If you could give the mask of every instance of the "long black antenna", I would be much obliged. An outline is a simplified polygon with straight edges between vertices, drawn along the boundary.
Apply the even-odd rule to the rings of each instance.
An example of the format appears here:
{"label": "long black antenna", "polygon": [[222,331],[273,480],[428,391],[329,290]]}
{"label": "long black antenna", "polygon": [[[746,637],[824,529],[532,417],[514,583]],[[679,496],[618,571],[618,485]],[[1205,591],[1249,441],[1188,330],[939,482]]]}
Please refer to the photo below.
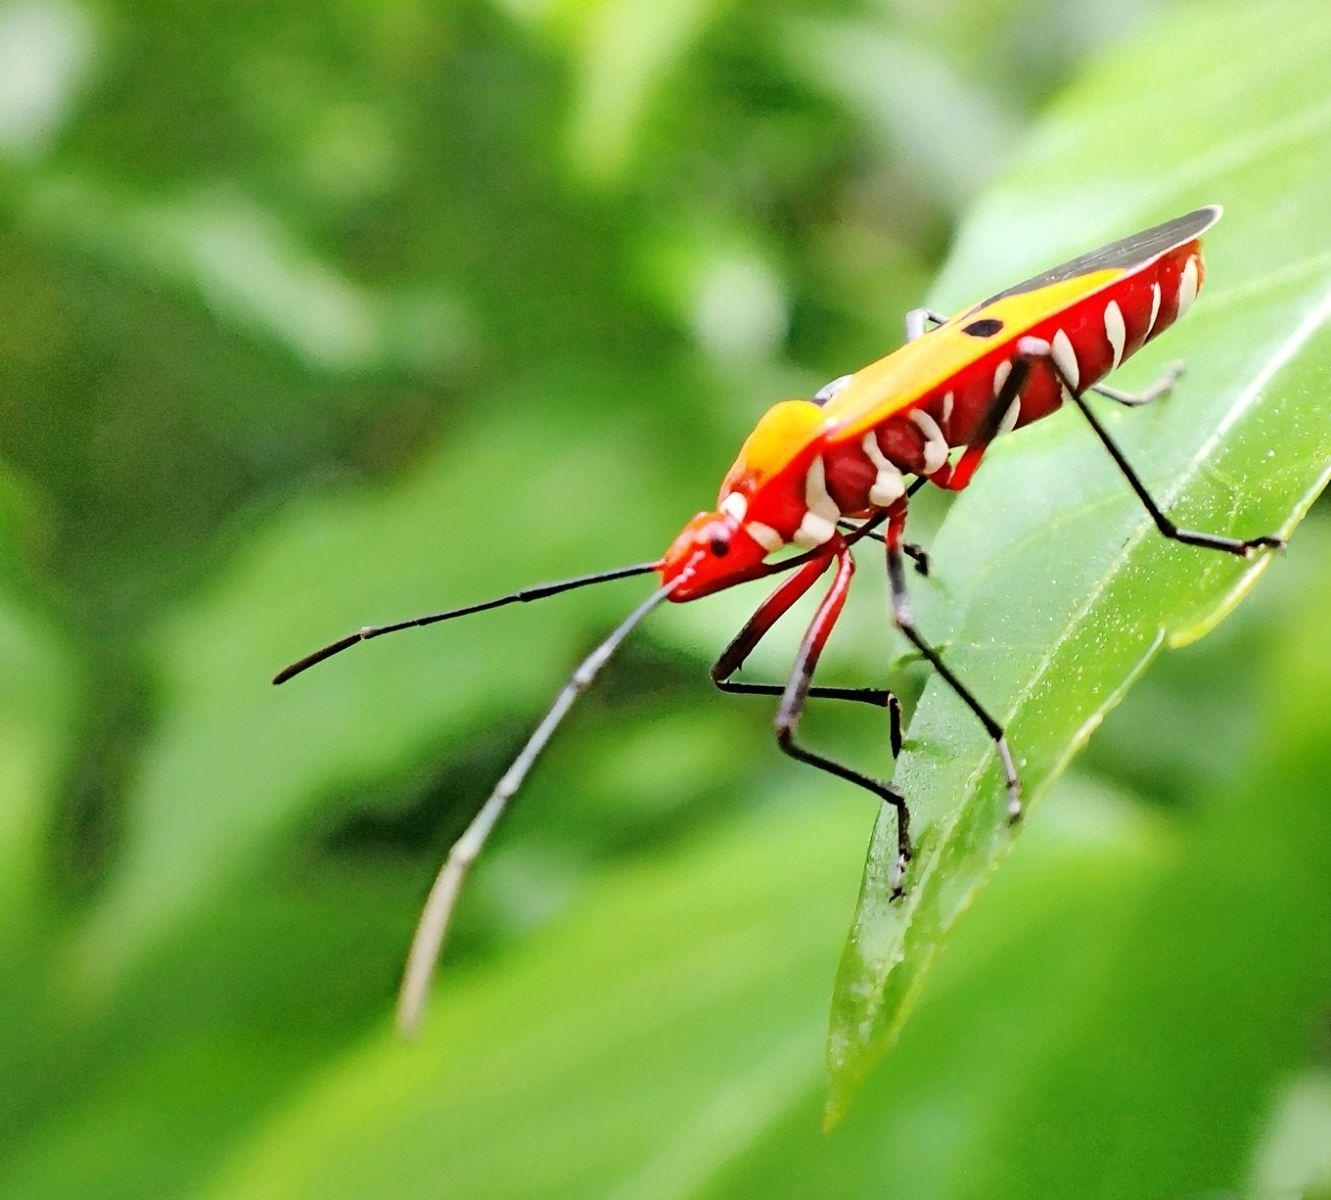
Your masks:
{"label": "long black antenna", "polygon": [[528,602],[592,584],[648,573],[658,569],[658,563],[645,563],[554,582],[526,587],[498,598],[442,612],[379,626],[368,626],[319,649],[284,668],[273,679],[273,685],[279,685],[319,663],[359,643],[402,630],[424,626],[519,602]]}
{"label": "long black antenna", "polygon": [[433,884],[420,917],[407,960],[398,1002],[398,1026],[404,1035],[411,1037],[418,1027],[429,986],[466,875],[510,801],[576,700],[590,685],[630,632],[681,582],[678,578],[657,589],[629,615],[580,663],[522,749],[460,837],[454,842]]}

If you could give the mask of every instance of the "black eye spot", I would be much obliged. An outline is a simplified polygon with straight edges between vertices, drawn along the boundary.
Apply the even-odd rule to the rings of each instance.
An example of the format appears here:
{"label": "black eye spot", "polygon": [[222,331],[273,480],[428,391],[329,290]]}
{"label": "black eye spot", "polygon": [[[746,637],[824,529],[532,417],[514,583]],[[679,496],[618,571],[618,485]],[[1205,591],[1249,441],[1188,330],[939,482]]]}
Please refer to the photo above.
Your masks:
{"label": "black eye spot", "polygon": [[1003,327],[1003,321],[993,318],[984,318],[972,322],[963,328],[962,332],[975,337],[990,337],[1001,331]]}
{"label": "black eye spot", "polygon": [[729,552],[729,541],[721,537],[713,537],[710,542],[710,547],[712,554],[718,557],[723,557]]}

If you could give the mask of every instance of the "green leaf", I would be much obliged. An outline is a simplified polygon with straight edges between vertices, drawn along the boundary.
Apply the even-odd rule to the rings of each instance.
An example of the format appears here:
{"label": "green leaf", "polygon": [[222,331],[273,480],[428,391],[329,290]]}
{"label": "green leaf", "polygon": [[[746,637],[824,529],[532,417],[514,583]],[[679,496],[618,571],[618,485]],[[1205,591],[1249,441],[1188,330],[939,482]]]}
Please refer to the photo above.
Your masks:
{"label": "green leaf", "polygon": [[1331,846],[1324,785],[1331,762],[1325,715],[1331,696],[1331,639],[1323,600],[1331,577],[1326,536],[1305,538],[1306,557],[1288,569],[1302,578],[1301,603],[1285,605],[1269,626],[1261,668],[1236,681],[1255,702],[1253,755],[1222,791],[1199,784],[1171,820],[1181,848],[1170,868],[1151,879],[1124,864],[1119,886],[1135,895],[1134,914],[1103,975],[1086,981],[1057,1047],[1049,1047],[1027,1075],[1012,1110],[1022,1115],[1006,1129],[1001,1153],[976,1158],[955,1197],[962,1198],[1072,1195],[1100,1200],[1131,1194],[1180,1197],[1210,1186],[1249,1196],[1262,1193],[1248,1175],[1259,1156],[1262,1126],[1276,1111],[1280,1090],[1302,1072],[1326,1062],[1319,1035],[1331,971],[1331,892],[1321,885]]}
{"label": "green leaf", "polygon": [[53,843],[61,822],[60,803],[75,740],[73,728],[81,682],[76,657],[55,621],[42,612],[28,557],[39,507],[11,475],[0,477],[0,676],[5,682],[0,691],[0,908],[0,1062],[10,1084],[0,1095],[0,1128],[6,1127],[16,1103],[21,1108],[32,1063],[41,1061],[51,1018],[47,998],[52,971],[51,948],[62,922],[58,894],[52,890]]}
{"label": "green leaf", "polygon": [[[1022,163],[969,220],[936,297],[942,307],[956,307],[1054,260],[1211,200],[1227,205],[1227,219],[1208,237],[1208,287],[1185,323],[1124,372],[1127,386],[1143,383],[1174,358],[1186,358],[1190,371],[1173,398],[1144,411],[1106,413],[1105,420],[1156,495],[1182,525],[1244,535],[1291,530],[1326,481],[1331,451],[1325,385],[1331,362],[1331,263],[1323,216],[1331,206],[1331,104],[1325,99],[1325,60],[1331,45],[1331,13],[1318,6],[1188,9],[1113,55],[1058,104]],[[1198,638],[1277,560],[1265,555],[1245,563],[1163,541],[1074,410],[998,445],[973,488],[958,500],[933,548],[937,589],[918,589],[922,630],[947,649],[949,663],[1006,726],[1025,781],[1028,813],[1103,717],[1162,647]],[[934,680],[922,698],[895,778],[912,803],[918,847],[902,901],[889,902],[888,879],[896,848],[891,820],[879,823],[836,989],[829,1037],[830,1121],[843,1113],[858,1082],[893,1043],[938,949],[1012,842],[991,745],[960,703]]]}
{"label": "green leaf", "polygon": [[[632,1176],[671,1139],[703,1135],[710,1155],[724,1155],[745,1124],[797,1085],[815,1082],[822,994],[833,957],[825,937],[854,891],[843,871],[856,860],[864,826],[853,811],[790,805],[757,819],[750,818],[677,854],[598,882],[595,896],[575,918],[524,944],[489,973],[442,977],[420,1040],[404,1044],[388,1026],[343,1060],[248,1144],[208,1196],[356,1198],[382,1189],[398,1197],[438,1196],[442,1180],[450,1195],[603,1195],[611,1182]],[[705,1121],[694,1104],[710,1095],[716,1121]]]}
{"label": "green leaf", "polygon": [[37,508],[25,489],[11,476],[0,476],[0,676],[6,681],[0,695],[0,795],[0,952],[9,951],[18,939],[39,942],[46,932],[25,924],[48,919],[44,895],[46,857],[45,840],[50,836],[54,795],[71,749],[69,727],[74,709],[75,683],[72,655],[51,620],[41,615],[26,558]]}
{"label": "green leaf", "polygon": [[[1331,541],[1311,522],[1300,536],[1306,549],[1215,637],[1169,663],[1178,694],[1196,694],[1216,669],[1243,669],[1246,748],[1234,754],[1205,723],[1195,733],[1225,747],[1228,781],[1196,776],[1170,811],[1105,802],[1077,771],[1058,783],[1057,798],[1030,827],[973,916],[959,927],[889,1061],[867,1080],[849,1115],[828,1135],[815,1130],[816,1102],[792,1107],[737,1154],[716,1194],[801,1198],[816,1178],[820,1197],[891,1195],[943,1198],[1061,1196],[1087,1197],[1305,1194],[1297,1185],[1325,1161],[1323,1020],[1331,968],[1325,864],[1331,851],[1324,782],[1331,769],[1325,714],[1331,702],[1331,635],[1323,599],[1331,582]],[[1134,723],[1125,707],[1110,719],[1117,732]]]}

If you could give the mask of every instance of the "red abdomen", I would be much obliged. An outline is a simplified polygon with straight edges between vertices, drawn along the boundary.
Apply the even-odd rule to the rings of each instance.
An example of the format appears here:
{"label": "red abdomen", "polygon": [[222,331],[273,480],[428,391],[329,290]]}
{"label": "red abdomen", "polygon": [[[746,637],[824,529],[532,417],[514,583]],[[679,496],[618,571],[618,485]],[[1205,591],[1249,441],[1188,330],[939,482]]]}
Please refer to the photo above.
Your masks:
{"label": "red abdomen", "polygon": [[[947,479],[946,452],[970,444],[1009,371],[1018,341],[1027,336],[1050,343],[1053,363],[1037,362],[1000,424],[1000,433],[1024,426],[1060,408],[1064,383],[1079,392],[1095,384],[1182,315],[1195,297],[1204,276],[1198,241],[1194,240],[1166,253],[1140,269],[1008,338],[905,410],[891,414],[873,432],[873,445],[846,443],[827,454],[828,489],[843,513],[855,513],[882,506],[882,464],[873,449],[903,474],[939,476],[939,483]],[[869,495],[878,480],[879,496]]]}

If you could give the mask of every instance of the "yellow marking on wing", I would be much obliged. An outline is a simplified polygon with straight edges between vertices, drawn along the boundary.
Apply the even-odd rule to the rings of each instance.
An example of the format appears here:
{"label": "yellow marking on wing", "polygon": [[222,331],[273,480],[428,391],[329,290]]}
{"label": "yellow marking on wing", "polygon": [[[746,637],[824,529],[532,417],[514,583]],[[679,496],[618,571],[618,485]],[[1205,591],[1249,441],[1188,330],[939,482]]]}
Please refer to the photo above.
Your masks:
{"label": "yellow marking on wing", "polygon": [[[1072,304],[1130,274],[1135,268],[1112,268],[1086,274],[1030,291],[1008,295],[980,308],[964,311],[933,331],[860,370],[821,410],[830,428],[829,442],[836,444],[858,438],[890,416],[908,409],[918,400],[940,388],[960,372],[996,348],[1009,345],[1045,319],[1056,315]],[[1001,332],[989,337],[976,337],[962,332],[962,327],[980,319],[999,319],[1003,324]]]}

